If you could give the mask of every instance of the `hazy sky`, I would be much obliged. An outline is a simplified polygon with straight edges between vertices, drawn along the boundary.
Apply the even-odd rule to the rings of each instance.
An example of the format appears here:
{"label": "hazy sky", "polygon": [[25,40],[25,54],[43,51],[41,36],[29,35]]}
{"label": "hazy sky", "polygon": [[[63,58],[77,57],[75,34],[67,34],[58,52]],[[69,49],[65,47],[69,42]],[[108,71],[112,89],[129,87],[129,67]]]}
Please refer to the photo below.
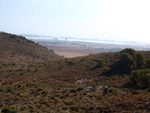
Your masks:
{"label": "hazy sky", "polygon": [[108,39],[121,40],[144,41],[150,43],[150,0],[0,0],[0,31],[3,31],[11,33],[20,34],[33,34],[57,36],[65,36],[76,37],[91,38]]}

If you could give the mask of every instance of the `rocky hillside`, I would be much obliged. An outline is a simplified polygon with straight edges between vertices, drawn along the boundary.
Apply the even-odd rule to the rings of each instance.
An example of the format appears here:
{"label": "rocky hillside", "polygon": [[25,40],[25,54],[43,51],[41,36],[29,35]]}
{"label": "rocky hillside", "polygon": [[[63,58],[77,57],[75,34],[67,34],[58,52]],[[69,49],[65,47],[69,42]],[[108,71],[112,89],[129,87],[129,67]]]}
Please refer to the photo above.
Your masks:
{"label": "rocky hillside", "polygon": [[52,60],[61,58],[63,58],[59,56],[54,53],[53,51],[49,50],[46,48],[25,38],[25,37],[14,35],[2,32],[0,32],[0,60],[2,61],[6,61],[7,59],[7,63],[9,61],[25,61],[38,60],[36,59],[41,60]]}

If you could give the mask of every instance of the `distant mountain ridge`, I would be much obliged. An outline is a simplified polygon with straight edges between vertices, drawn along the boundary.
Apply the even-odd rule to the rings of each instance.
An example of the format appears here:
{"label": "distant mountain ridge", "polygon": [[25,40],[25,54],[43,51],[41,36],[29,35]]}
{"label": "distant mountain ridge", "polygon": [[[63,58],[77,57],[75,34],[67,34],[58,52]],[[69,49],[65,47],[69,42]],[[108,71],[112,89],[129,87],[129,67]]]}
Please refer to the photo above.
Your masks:
{"label": "distant mountain ridge", "polygon": [[9,60],[14,60],[19,61],[19,59],[23,61],[24,60],[37,60],[35,59],[42,60],[52,60],[62,58],[61,56],[57,55],[52,51],[47,49],[47,48],[40,45],[39,44],[25,38],[26,37],[16,35],[3,32],[0,32],[0,60],[5,61],[6,58],[7,62]]}

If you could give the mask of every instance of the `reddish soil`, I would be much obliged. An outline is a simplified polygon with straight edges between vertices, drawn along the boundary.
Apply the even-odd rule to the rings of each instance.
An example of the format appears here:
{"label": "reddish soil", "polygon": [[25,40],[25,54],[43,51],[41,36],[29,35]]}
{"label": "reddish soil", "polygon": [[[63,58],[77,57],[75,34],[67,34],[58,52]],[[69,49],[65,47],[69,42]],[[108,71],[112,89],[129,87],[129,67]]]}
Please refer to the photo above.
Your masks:
{"label": "reddish soil", "polygon": [[84,50],[54,50],[55,53],[62,56],[69,58],[82,56],[86,56],[90,54],[93,54],[100,53],[95,51],[90,50],[92,51]]}
{"label": "reddish soil", "polygon": [[86,50],[82,48],[80,48],[76,46],[62,45],[43,45],[42,43],[42,45],[47,47],[47,48],[51,49],[57,54],[61,56],[63,56],[67,58],[77,57],[82,56],[86,56],[90,54],[95,54],[103,52],[102,51],[88,50]]}

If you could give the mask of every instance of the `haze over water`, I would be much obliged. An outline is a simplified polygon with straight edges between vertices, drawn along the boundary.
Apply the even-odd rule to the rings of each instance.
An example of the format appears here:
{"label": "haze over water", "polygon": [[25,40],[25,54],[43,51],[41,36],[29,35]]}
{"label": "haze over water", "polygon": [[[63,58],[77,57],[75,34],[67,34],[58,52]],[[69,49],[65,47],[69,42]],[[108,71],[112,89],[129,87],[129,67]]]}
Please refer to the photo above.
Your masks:
{"label": "haze over water", "polygon": [[[121,41],[107,40],[93,39],[78,38],[72,38],[60,37],[56,39],[59,41],[65,41],[67,38],[67,41],[77,42],[75,41],[79,42],[83,42],[96,43],[102,43],[106,44],[104,43],[109,44],[121,44],[119,45],[123,44],[124,45],[125,44],[134,45],[132,44],[137,45],[143,45],[147,43],[143,43],[133,42]],[[25,38],[29,39],[33,40],[31,39],[36,40],[34,39],[43,40],[55,40],[53,39],[57,37],[27,37]]]}
{"label": "haze over water", "polygon": [[150,0],[0,0],[0,12],[1,16],[0,21],[0,31],[3,31],[16,34],[31,34],[46,35],[60,37],[75,37],[80,38],[80,37],[88,39],[92,38],[102,40],[129,41],[150,43],[150,17],[149,13],[150,9]]}

